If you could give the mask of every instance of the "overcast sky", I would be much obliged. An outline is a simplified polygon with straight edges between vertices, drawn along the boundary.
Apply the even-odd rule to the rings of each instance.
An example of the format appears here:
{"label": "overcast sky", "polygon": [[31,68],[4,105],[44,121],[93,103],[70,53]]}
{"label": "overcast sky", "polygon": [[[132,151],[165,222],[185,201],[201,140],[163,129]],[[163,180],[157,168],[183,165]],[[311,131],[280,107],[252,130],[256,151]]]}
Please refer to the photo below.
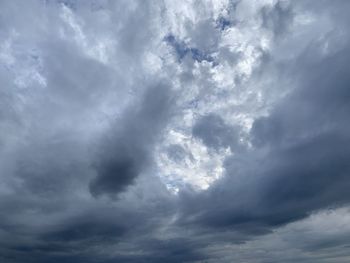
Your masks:
{"label": "overcast sky", "polygon": [[277,263],[286,262],[315,263],[349,263],[350,257],[350,1],[344,0],[137,0],[27,0],[2,0],[0,7],[0,263],[96,263],[137,262]]}

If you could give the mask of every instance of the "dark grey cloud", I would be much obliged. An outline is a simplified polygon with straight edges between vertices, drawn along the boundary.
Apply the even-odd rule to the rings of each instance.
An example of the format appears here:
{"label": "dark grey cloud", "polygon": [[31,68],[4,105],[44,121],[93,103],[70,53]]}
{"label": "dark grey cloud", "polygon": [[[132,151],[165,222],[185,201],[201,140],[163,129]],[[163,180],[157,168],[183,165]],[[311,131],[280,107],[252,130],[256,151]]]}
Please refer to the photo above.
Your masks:
{"label": "dark grey cloud", "polygon": [[254,121],[251,133],[252,148],[247,152],[232,157],[226,160],[226,176],[205,193],[191,197],[185,208],[190,216],[190,221],[199,222],[217,228],[229,228],[238,229],[250,235],[265,233],[276,227],[304,218],[314,211],[325,208],[347,204],[350,197],[348,193],[350,168],[348,159],[350,155],[349,148],[349,127],[347,120],[350,110],[348,103],[349,93],[349,76],[347,68],[350,62],[347,48],[342,49],[333,54],[327,55],[320,61],[320,51],[314,47],[310,47],[289,68],[289,74],[298,80],[298,86],[277,105],[267,117],[261,117]]}
{"label": "dark grey cloud", "polygon": [[293,23],[293,19],[294,17],[292,8],[289,2],[285,1],[281,0],[283,1],[278,1],[271,6],[267,7],[263,7],[261,11],[262,19],[262,25],[267,28],[271,29],[275,36],[279,36],[288,32],[288,30],[291,26]]}
{"label": "dark grey cloud", "polygon": [[126,119],[116,124],[119,125],[110,131],[112,135],[107,137],[103,143],[98,153],[96,164],[97,177],[90,183],[90,190],[93,195],[97,196],[103,194],[114,194],[120,192],[136,178],[140,172],[146,168],[152,158],[151,154],[152,148],[162,130],[166,126],[166,122],[171,118],[170,114],[171,104],[174,103],[168,86],[164,84],[159,84],[146,90],[146,94],[137,105],[133,105],[129,112],[125,114]]}
{"label": "dark grey cloud", "polygon": [[240,128],[236,127],[232,127],[226,124],[220,116],[211,114],[202,117],[194,124],[192,132],[193,136],[194,136],[202,140],[204,144],[211,148],[218,150],[220,148],[225,148],[230,147],[232,151],[236,150],[240,147],[239,136],[238,132]]}
{"label": "dark grey cloud", "polygon": [[[32,262],[81,262],[92,263],[125,262],[348,262],[350,233],[347,222],[349,217],[350,183],[349,67],[350,63],[348,19],[349,3],[345,1],[280,1],[252,3],[248,1],[188,3],[125,1],[66,1],[4,1],[0,3],[0,78],[1,82],[0,97],[0,261],[5,263]],[[176,194],[167,189],[168,184],[177,190]],[[208,182],[209,188],[194,187]]]}

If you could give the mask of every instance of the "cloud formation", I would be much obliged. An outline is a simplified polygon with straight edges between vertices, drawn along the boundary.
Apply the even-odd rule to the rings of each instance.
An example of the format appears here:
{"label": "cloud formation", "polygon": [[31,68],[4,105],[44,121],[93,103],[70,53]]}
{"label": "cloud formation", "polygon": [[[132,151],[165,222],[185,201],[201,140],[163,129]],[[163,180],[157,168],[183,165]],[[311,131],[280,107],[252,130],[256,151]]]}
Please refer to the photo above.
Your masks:
{"label": "cloud formation", "polygon": [[250,262],[348,262],[350,257],[349,201],[350,173],[349,77],[349,1],[289,1],[285,0],[243,1],[218,0],[214,1],[79,1],[28,1],[1,1],[0,6],[0,78],[2,85],[0,92],[0,261],[6,263],[39,262]]}

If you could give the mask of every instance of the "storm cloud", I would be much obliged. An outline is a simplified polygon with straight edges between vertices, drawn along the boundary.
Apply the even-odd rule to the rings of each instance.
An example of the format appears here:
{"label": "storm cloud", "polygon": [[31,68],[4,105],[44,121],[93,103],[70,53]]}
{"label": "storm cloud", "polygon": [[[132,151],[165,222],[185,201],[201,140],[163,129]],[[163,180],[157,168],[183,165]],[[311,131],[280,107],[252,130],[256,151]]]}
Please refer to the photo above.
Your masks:
{"label": "storm cloud", "polygon": [[128,262],[318,262],[344,263],[350,260],[350,125],[348,120],[350,115],[350,40],[349,21],[350,1],[229,0],[191,1],[84,1],[32,0],[28,1],[1,1],[0,9],[0,261],[6,263],[75,262],[97,263]]}

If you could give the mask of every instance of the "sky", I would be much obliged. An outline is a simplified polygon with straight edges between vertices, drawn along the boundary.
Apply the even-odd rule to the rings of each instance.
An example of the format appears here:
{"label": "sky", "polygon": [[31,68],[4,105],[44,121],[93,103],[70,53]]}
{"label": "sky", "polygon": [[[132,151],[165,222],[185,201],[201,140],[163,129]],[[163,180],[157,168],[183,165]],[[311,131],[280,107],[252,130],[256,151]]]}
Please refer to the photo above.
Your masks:
{"label": "sky", "polygon": [[282,262],[319,263],[350,263],[350,22],[350,1],[344,0],[146,0],[2,0],[0,7],[0,263],[100,263],[133,262],[278,263]]}

